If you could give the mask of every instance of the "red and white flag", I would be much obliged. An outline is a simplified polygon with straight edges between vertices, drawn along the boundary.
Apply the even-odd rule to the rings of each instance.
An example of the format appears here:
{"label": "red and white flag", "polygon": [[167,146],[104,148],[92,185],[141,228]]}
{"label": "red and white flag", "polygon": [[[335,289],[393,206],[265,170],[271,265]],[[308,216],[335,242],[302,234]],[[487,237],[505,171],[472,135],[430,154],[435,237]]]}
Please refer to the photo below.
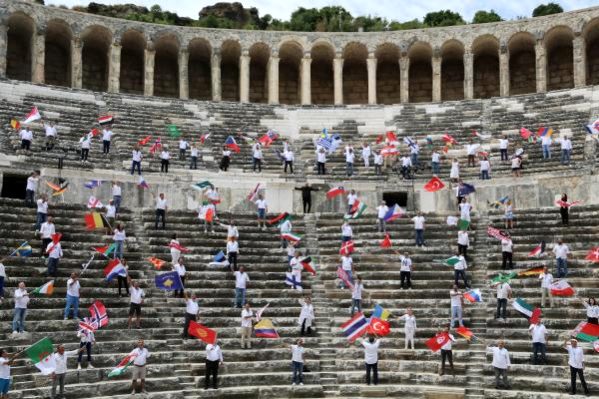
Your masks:
{"label": "red and white flag", "polygon": [[436,176],[433,176],[429,182],[425,184],[424,189],[425,190],[429,192],[435,192],[440,190],[444,188],[445,186],[443,182]]}
{"label": "red and white flag", "polygon": [[329,200],[341,195],[344,195],[346,192],[342,186],[337,186],[339,187],[334,187],[329,190],[326,194],[327,199],[329,199]]}
{"label": "red and white flag", "polygon": [[211,133],[205,133],[201,135],[200,140],[201,144],[204,144],[207,139],[211,136]]}
{"label": "red and white flag", "polygon": [[446,133],[440,138],[449,146],[456,144],[457,144],[457,142],[454,137]]}
{"label": "red and white flag", "polygon": [[39,112],[37,107],[33,107],[29,114],[26,115],[24,120],[21,121],[21,124],[27,124],[34,121],[41,119],[41,116]]}
{"label": "red and white flag", "polygon": [[173,248],[180,251],[181,252],[185,253],[189,253],[190,251],[188,248],[184,247],[178,243],[171,243],[167,246],[170,248]]}
{"label": "red and white flag", "polygon": [[559,280],[551,284],[550,289],[552,295],[554,296],[558,296],[567,297],[572,296],[576,293],[575,292],[574,290],[566,280]]}
{"label": "red and white flag", "polygon": [[599,245],[598,247],[594,247],[590,249],[585,258],[585,260],[588,260],[594,263],[599,263]]}
{"label": "red and white flag", "polygon": [[102,208],[104,205],[94,196],[90,196],[89,200],[88,201],[87,206],[89,209]]}
{"label": "red and white flag", "polygon": [[391,241],[389,233],[385,234],[385,238],[383,240],[380,244],[380,247],[383,248],[390,248],[392,247],[392,243]]}
{"label": "red and white flag", "polygon": [[353,241],[350,240],[343,243],[342,243],[340,251],[340,255],[348,255],[352,254],[355,250],[355,246]]}
{"label": "red and white flag", "polygon": [[247,197],[247,200],[251,202],[255,202],[255,201],[258,196],[258,195],[260,188],[260,183],[258,183],[255,187],[249,194]]}
{"label": "red and white flag", "polygon": [[440,350],[444,345],[448,343],[451,339],[448,333],[446,332],[442,332],[427,340],[425,343],[426,345],[431,351],[436,352]]}

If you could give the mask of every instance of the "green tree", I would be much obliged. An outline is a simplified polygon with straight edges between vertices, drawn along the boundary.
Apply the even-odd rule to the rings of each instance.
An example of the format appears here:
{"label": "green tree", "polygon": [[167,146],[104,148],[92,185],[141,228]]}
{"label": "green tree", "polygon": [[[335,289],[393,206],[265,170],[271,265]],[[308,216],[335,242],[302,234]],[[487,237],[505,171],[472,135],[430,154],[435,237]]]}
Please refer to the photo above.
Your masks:
{"label": "green tree", "polygon": [[424,27],[424,25],[420,20],[416,19],[413,20],[404,22],[392,21],[389,24],[388,29],[393,31],[400,30],[419,29]]}
{"label": "green tree", "polygon": [[472,23],[477,24],[487,23],[494,22],[499,22],[503,20],[494,10],[490,10],[489,12],[482,10],[476,12],[473,18]]}
{"label": "green tree", "polygon": [[535,17],[561,13],[564,11],[562,7],[559,4],[551,2],[549,3],[540,5],[533,10],[532,16]]}
{"label": "green tree", "polygon": [[425,15],[423,22],[426,26],[431,27],[462,25],[466,23],[465,22],[459,13],[456,13],[449,10],[443,10],[436,12],[431,12]]}
{"label": "green tree", "polygon": [[315,31],[318,23],[321,18],[320,11],[315,8],[305,9],[307,8],[300,7],[291,14],[291,18],[289,22],[290,29],[294,31],[306,31],[310,32]]}

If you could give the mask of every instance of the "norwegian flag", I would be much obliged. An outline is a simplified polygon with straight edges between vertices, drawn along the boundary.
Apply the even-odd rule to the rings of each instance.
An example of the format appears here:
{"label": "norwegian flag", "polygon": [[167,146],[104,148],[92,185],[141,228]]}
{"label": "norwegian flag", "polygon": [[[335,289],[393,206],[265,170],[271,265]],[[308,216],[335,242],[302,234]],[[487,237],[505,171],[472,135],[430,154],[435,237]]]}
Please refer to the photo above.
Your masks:
{"label": "norwegian flag", "polygon": [[96,300],[89,308],[90,313],[91,317],[98,326],[97,328],[103,327],[107,325],[109,321],[105,306],[101,301]]}
{"label": "norwegian flag", "polygon": [[89,200],[88,201],[87,206],[89,209],[102,208],[104,205],[94,196],[90,196]]}

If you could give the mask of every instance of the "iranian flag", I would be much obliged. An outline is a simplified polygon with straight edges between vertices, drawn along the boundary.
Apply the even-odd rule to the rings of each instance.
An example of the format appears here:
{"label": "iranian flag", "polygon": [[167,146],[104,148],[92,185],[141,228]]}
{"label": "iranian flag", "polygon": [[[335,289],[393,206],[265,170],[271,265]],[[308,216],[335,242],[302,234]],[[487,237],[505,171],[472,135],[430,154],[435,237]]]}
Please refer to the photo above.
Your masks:
{"label": "iranian flag", "polygon": [[53,356],[54,349],[52,341],[46,337],[37,342],[25,350],[26,354],[40,371],[44,375],[50,375],[55,371],[56,367],[55,360]]}
{"label": "iranian flag", "polygon": [[513,301],[513,307],[527,318],[531,324],[536,324],[541,314],[541,308],[536,308],[532,305],[528,303],[522,298],[518,298]]}
{"label": "iranian flag", "polygon": [[32,291],[32,294],[39,294],[52,295],[54,288],[54,280],[52,280],[39,287]]}
{"label": "iranian flag", "polygon": [[27,124],[34,121],[41,119],[41,116],[39,112],[37,107],[33,107],[29,114],[26,115],[24,120],[21,121],[21,124]]}
{"label": "iranian flag", "polygon": [[108,375],[108,378],[122,375],[133,362],[136,356],[132,353],[131,353],[125,357]]}

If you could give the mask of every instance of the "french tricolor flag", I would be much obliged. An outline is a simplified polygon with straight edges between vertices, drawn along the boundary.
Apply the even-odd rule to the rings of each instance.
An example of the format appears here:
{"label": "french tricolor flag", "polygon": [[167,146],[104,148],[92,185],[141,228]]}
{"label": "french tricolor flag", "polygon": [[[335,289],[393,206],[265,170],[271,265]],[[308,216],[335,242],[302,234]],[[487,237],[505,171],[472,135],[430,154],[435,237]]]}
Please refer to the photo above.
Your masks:
{"label": "french tricolor flag", "polygon": [[109,282],[114,278],[118,276],[125,277],[127,274],[125,269],[119,259],[115,259],[110,261],[108,265],[104,268],[104,273],[106,281]]}
{"label": "french tricolor flag", "polygon": [[362,312],[358,312],[351,319],[344,323],[341,327],[342,330],[347,339],[351,342],[353,342],[361,336],[365,334],[369,325],[368,321]]}
{"label": "french tricolor flag", "polygon": [[384,218],[385,222],[389,222],[395,220],[404,216],[405,214],[405,210],[398,205],[396,204],[391,208],[390,208],[388,212],[385,214]]}
{"label": "french tricolor flag", "polygon": [[27,124],[37,120],[41,119],[41,115],[40,114],[37,107],[33,107],[29,114],[26,115],[24,120],[21,121],[21,124]]}

